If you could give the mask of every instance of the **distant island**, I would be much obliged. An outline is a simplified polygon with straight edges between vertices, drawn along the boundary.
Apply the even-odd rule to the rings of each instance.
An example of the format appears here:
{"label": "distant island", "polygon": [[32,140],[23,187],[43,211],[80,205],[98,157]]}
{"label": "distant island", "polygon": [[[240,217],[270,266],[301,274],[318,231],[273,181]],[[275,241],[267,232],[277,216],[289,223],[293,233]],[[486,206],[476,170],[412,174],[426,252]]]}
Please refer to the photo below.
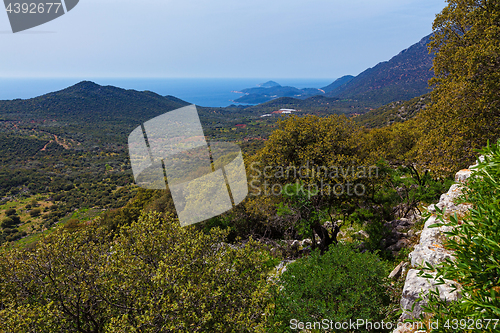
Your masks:
{"label": "distant island", "polygon": [[258,87],[269,88],[276,87],[280,87],[280,84],[274,81],[267,81],[269,82],[259,84],[257,85]]}
{"label": "distant island", "polygon": [[234,102],[248,104],[260,104],[282,97],[291,97],[299,99],[305,99],[313,96],[326,94],[324,90],[315,88],[308,88],[300,89],[289,86],[282,86],[278,83],[274,81],[270,81],[256,85],[258,87],[244,89],[237,92],[245,95],[235,100]]}

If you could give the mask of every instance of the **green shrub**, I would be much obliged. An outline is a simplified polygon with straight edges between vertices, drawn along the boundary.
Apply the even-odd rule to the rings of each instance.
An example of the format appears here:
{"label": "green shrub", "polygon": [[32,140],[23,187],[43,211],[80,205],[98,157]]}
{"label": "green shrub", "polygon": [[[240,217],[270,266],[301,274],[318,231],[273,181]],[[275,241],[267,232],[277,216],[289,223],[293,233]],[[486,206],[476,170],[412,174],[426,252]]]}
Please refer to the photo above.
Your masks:
{"label": "green shrub", "polygon": [[41,212],[41,210],[37,208],[35,209],[34,209],[30,211],[29,210],[29,215],[32,217],[36,217],[40,216]]}
{"label": "green shrub", "polygon": [[9,217],[7,217],[3,219],[0,225],[3,229],[11,228],[11,227],[15,226],[15,224],[13,220]]}
{"label": "green shrub", "polygon": [[[462,198],[462,202],[472,203],[472,208],[463,220],[459,220],[456,216],[452,216],[446,224],[454,228],[448,235],[448,242],[447,247],[455,252],[455,261],[449,260],[437,267],[438,277],[442,279],[454,280],[461,284],[463,298],[456,302],[449,304],[439,299],[437,293],[431,292],[430,301],[426,311],[433,314],[435,319],[441,322],[440,328],[431,332],[455,332],[453,319],[458,319],[458,329],[463,329],[462,323],[468,324],[473,323],[474,329],[484,332],[497,332],[500,327],[493,322],[486,328],[487,320],[499,318],[500,312],[500,167],[500,142],[495,145],[486,147],[481,153],[485,156],[485,160],[480,163],[474,177],[468,181],[468,187]],[[443,211],[438,214],[439,220],[444,223]]]}
{"label": "green shrub", "polygon": [[6,217],[7,216],[11,216],[16,214],[16,209],[10,208],[11,209],[7,209],[5,212]]}
{"label": "green shrub", "polygon": [[5,240],[11,242],[18,240],[26,236],[27,235],[26,232],[23,231],[19,232],[18,233],[16,228],[16,233],[11,234],[6,237]]}
{"label": "green shrub", "polygon": [[72,218],[65,223],[64,226],[65,229],[71,231],[75,231],[85,226],[84,225],[84,224],[80,222],[80,220]]}
{"label": "green shrub", "polygon": [[20,223],[20,219],[18,215],[10,215],[10,216],[3,219],[0,226],[3,228],[11,228],[19,224]]}
{"label": "green shrub", "polygon": [[[287,332],[292,331],[293,319],[302,322],[319,322],[325,319],[335,322],[355,321],[359,319],[374,321],[381,321],[384,317],[384,310],[390,301],[384,285],[387,268],[377,255],[369,252],[360,253],[350,245],[340,244],[333,246],[322,256],[315,250],[310,256],[298,260],[294,263],[289,265],[280,278],[279,287],[276,298],[276,306],[272,324],[276,332]],[[355,332],[365,332],[362,328]]]}

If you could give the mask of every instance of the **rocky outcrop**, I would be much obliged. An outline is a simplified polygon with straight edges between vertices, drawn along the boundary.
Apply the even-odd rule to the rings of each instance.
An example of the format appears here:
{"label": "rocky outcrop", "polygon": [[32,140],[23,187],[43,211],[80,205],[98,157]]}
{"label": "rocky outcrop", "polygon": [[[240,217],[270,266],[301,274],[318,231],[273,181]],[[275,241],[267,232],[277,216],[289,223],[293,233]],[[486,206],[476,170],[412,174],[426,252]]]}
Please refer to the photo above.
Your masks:
{"label": "rocky outcrop", "polygon": [[275,272],[274,277],[278,277],[282,274],[287,270],[287,265],[291,264],[292,263],[296,261],[294,260],[284,260],[278,264],[275,268]]}
{"label": "rocky outcrop", "polygon": [[[435,279],[420,277],[418,274],[419,270],[415,269],[410,269],[407,275],[401,301],[401,307],[407,311],[402,315],[401,320],[408,319],[418,318],[422,312],[422,306],[426,303],[426,299],[416,302],[419,297],[428,293],[428,291],[438,289],[440,298],[446,301],[452,301],[457,300],[460,296],[460,286],[452,281],[446,281],[446,284],[438,285]],[[431,273],[431,275],[436,275]]]}
{"label": "rocky outcrop", "polygon": [[[460,298],[460,286],[451,280],[442,285],[437,285],[435,279],[418,276],[419,271],[418,267],[427,263],[435,266],[449,258],[453,260],[453,253],[448,250],[444,247],[445,233],[450,231],[450,227],[444,226],[432,228],[429,227],[437,222],[435,216],[431,216],[426,222],[423,229],[420,237],[420,241],[409,255],[411,269],[409,270],[406,278],[401,301],[401,306],[404,311],[401,320],[417,318],[422,314],[422,307],[426,302],[425,296],[421,301],[417,301],[421,295],[427,295],[430,290],[438,289],[440,296],[443,300],[450,301],[456,300]],[[432,213],[436,213],[436,207],[441,210],[445,209],[445,214],[456,214],[459,216],[465,214],[470,207],[465,204],[457,204],[456,200],[462,193],[465,181],[471,176],[472,165],[469,169],[462,170],[457,173],[455,178],[456,184],[452,185],[447,193],[443,194],[437,204],[429,206],[427,210]]]}
{"label": "rocky outcrop", "polygon": [[394,256],[397,256],[398,252],[402,249],[409,246],[411,243],[410,238],[414,235],[410,230],[415,223],[420,217],[416,215],[411,215],[411,218],[402,218],[385,223],[384,226],[389,232],[385,238],[381,240],[380,247],[392,252]]}
{"label": "rocky outcrop", "polygon": [[452,253],[443,247],[443,242],[446,232],[450,231],[450,227],[429,228],[431,225],[436,223],[436,217],[432,216],[426,222],[422,231],[419,244],[416,245],[413,251],[409,255],[410,262],[412,267],[416,267],[425,264],[426,262],[434,266],[442,262],[448,258],[453,258]]}

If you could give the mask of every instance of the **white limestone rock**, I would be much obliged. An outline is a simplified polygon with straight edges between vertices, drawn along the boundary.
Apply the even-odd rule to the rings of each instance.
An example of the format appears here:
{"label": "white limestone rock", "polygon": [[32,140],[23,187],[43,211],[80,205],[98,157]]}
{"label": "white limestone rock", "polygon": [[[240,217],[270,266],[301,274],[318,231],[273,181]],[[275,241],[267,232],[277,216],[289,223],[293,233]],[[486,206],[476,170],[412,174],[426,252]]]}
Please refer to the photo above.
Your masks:
{"label": "white limestone rock", "polygon": [[369,238],[369,234],[363,230],[360,230],[352,235],[353,240],[354,239],[361,240],[367,239]]}
{"label": "white limestone rock", "polygon": [[304,239],[301,243],[301,246],[304,247],[311,246],[312,244],[312,240],[308,238]]}
{"label": "white limestone rock", "polygon": [[[460,287],[455,282],[446,280],[446,284],[440,285],[436,285],[437,282],[433,279],[428,279],[417,275],[419,271],[411,268],[408,273],[406,279],[401,301],[401,306],[405,311],[401,318],[402,320],[416,318],[420,317],[423,311],[422,307],[426,304],[427,299],[425,296],[423,300],[415,303],[418,298],[419,298],[421,293],[424,295],[428,294],[429,290],[435,290],[437,287],[441,299],[449,302],[458,300],[460,297]],[[413,312],[410,310],[415,302]],[[458,290],[454,290],[453,286],[456,286]]]}
{"label": "white limestone rock", "polygon": [[458,205],[456,205],[454,201],[459,198],[462,193],[462,185],[460,184],[453,184],[450,188],[448,192],[441,195],[439,202],[435,205],[434,204],[429,206],[428,209],[431,212],[436,212],[436,210],[434,206],[437,206],[441,211],[444,207],[447,211],[454,211],[459,209]]}
{"label": "white limestone rock", "polygon": [[434,266],[442,262],[447,258],[453,259],[452,253],[444,248],[443,241],[446,237],[445,232],[451,231],[451,227],[443,226],[436,228],[430,228],[428,227],[436,222],[436,217],[434,215],[428,219],[420,236],[420,241],[409,255],[412,267],[423,265],[427,262]]}
{"label": "white limestone rock", "polygon": [[284,260],[278,264],[275,268],[275,273],[273,277],[278,277],[284,273],[287,269],[287,266],[292,263],[296,261],[294,260]]}
{"label": "white limestone rock", "polygon": [[460,183],[464,183],[472,174],[472,170],[468,169],[463,169],[456,173],[455,177],[455,181]]}

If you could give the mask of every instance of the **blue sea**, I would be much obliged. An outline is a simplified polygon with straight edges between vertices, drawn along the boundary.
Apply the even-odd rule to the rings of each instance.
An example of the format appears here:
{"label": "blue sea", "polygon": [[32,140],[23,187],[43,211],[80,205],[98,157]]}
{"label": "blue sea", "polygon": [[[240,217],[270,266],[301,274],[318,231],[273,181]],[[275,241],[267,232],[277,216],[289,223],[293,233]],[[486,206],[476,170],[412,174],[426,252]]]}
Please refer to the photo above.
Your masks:
{"label": "blue sea", "polygon": [[110,85],[126,89],[132,89],[140,91],[148,90],[164,96],[171,95],[186,101],[200,106],[223,107],[235,104],[233,101],[243,95],[234,92],[249,88],[255,87],[259,84],[272,80],[284,86],[292,86],[298,88],[321,88],[333,82],[335,78],[327,79],[252,78],[137,78],[13,78],[0,78],[0,100],[27,99],[66,88],[84,80],[92,81],[100,85]]}

